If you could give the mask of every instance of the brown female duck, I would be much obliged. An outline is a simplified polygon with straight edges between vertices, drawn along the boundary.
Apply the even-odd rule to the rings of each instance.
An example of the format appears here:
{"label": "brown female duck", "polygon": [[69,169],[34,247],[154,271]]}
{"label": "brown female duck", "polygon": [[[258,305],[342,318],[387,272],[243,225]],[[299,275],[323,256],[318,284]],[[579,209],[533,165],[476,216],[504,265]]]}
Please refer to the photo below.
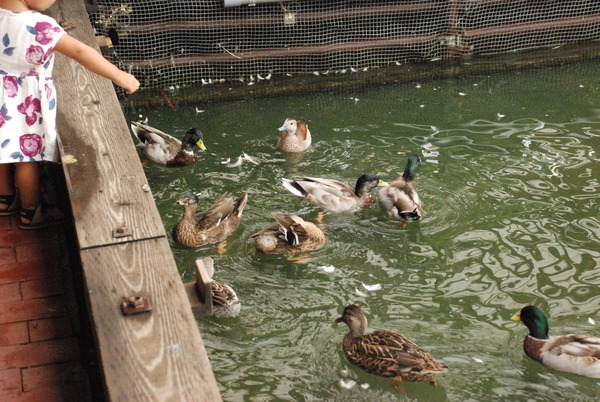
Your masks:
{"label": "brown female duck", "polygon": [[282,183],[285,188],[293,194],[318,207],[326,211],[335,212],[341,212],[354,211],[370,205],[373,203],[370,193],[375,187],[388,185],[375,174],[363,174],[358,179],[354,189],[348,185],[337,180],[320,178],[304,177],[294,180],[286,179],[282,179]]}
{"label": "brown female duck", "polygon": [[345,307],[342,317],[335,320],[336,323],[345,322],[350,330],[343,340],[343,352],[350,363],[359,367],[372,374],[393,379],[397,387],[402,380],[420,382],[427,382],[435,386],[437,374],[447,372],[447,366],[438,362],[429,354],[412,341],[399,333],[385,330],[379,330],[366,334],[368,323],[365,315],[358,305],[349,305]]}
{"label": "brown female duck", "polygon": [[311,222],[306,221],[300,217],[296,215],[285,216],[277,213],[272,213],[278,224],[266,228],[259,232],[252,235],[255,240],[256,249],[260,252],[268,254],[282,254],[314,250],[321,248],[326,242],[324,232]]}
{"label": "brown female duck", "polygon": [[306,119],[297,119],[287,118],[282,126],[278,130],[282,132],[276,146],[276,150],[283,152],[301,152],[307,150],[311,145],[312,139],[311,134],[308,128]]}
{"label": "brown female duck", "polygon": [[165,165],[169,167],[190,165],[196,162],[197,158],[193,149],[194,145],[198,146],[202,151],[206,150],[203,140],[203,134],[198,128],[192,128],[185,133],[182,141],[153,127],[137,122],[132,122],[131,129],[138,139],[144,155],[154,162]]}
{"label": "brown female duck", "polygon": [[175,242],[184,246],[191,247],[198,247],[207,244],[217,243],[223,240],[236,230],[241,220],[243,210],[247,202],[247,193],[245,192],[235,201],[225,193],[207,210],[202,212],[196,213],[198,205],[198,196],[192,193],[186,193],[178,200],[178,204],[184,206],[184,215],[174,227],[172,231],[172,235]]}

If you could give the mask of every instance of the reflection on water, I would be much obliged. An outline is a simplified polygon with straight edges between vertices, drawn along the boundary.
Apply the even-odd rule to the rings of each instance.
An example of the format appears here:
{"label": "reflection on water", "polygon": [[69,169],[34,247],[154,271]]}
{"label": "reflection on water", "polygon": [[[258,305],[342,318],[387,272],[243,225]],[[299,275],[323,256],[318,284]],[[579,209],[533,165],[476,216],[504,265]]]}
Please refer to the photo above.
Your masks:
{"label": "reflection on water", "polygon": [[[600,397],[598,381],[549,370],[525,357],[520,346],[527,328],[508,319],[525,304],[539,304],[549,316],[552,333],[600,333],[588,318],[600,321],[600,111],[597,107],[596,63],[574,66],[431,82],[399,84],[342,92],[188,106],[175,111],[126,109],[132,119],[139,114],[149,115],[149,124],[168,132],[185,132],[191,124],[202,128],[208,149],[194,166],[173,170],[149,163],[145,169],[168,234],[182,212],[175,202],[184,190],[201,192],[201,209],[225,191],[235,195],[247,190],[250,197],[239,230],[227,240],[227,253],[218,256],[216,245],[189,250],[171,243],[184,280],[192,280],[195,257],[214,256],[218,278],[234,286],[244,306],[237,318],[210,318],[198,322],[224,399],[229,401],[256,400],[493,400],[587,400]],[[318,210],[296,199],[281,186],[280,179],[304,175],[334,178],[353,184],[362,173],[376,173],[389,182],[401,173],[410,152],[420,153],[423,164],[415,182],[426,212],[422,220],[403,227],[388,218],[378,205],[353,214],[326,214],[323,223],[328,240],[325,247],[294,261],[283,256],[257,255],[249,236],[272,223],[270,212],[296,213],[314,222]],[[373,329],[391,329],[407,335],[451,368],[440,377],[437,389],[425,384],[406,384],[400,396],[387,381],[348,366],[340,347],[346,327],[332,324],[349,302],[363,306]],[[282,120],[296,116],[309,116],[314,148],[302,155],[284,155],[274,150]],[[221,161],[237,158],[243,151],[262,160],[262,164],[227,168]],[[371,387],[341,388],[340,370],[349,369],[349,378]],[[366,288],[380,283],[380,291]],[[207,111],[197,115],[195,106]]]}

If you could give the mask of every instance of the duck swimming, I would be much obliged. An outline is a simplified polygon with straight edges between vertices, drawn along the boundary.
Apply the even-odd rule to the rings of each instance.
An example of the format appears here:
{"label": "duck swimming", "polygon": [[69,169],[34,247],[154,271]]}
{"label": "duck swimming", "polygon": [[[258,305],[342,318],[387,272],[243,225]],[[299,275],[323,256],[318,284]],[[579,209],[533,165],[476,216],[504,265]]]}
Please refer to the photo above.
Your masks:
{"label": "duck swimming", "polygon": [[414,180],[420,167],[420,160],[417,154],[411,154],[408,158],[404,173],[379,192],[379,198],[380,204],[383,209],[391,218],[405,222],[419,220],[424,212],[421,206],[421,201],[414,187]]}
{"label": "duck swimming", "polygon": [[600,337],[595,337],[583,335],[575,335],[549,336],[549,327],[547,319],[543,311],[535,306],[527,306],[510,318],[515,321],[521,321],[529,330],[529,334],[524,338],[523,348],[526,355],[530,358],[548,367],[561,371],[592,378],[600,378]]}
{"label": "duck swimming", "polygon": [[276,225],[270,226],[250,236],[255,239],[255,244],[257,251],[268,254],[281,254],[320,249],[326,243],[324,232],[311,222],[306,221],[297,215],[293,215],[287,216],[275,213],[271,213],[277,222]]}
{"label": "duck swimming", "polygon": [[311,145],[312,140],[310,132],[308,128],[306,119],[299,119],[287,118],[282,126],[278,130],[282,132],[276,146],[276,150],[283,152],[302,152],[308,149]]}
{"label": "duck swimming", "polygon": [[415,343],[406,337],[398,333],[385,330],[377,330],[366,334],[368,323],[365,315],[361,308],[354,304],[346,306],[341,317],[336,319],[335,323],[345,322],[350,331],[345,335],[342,346],[345,356],[350,363],[361,368],[369,373],[384,377],[391,378],[398,388],[401,381],[426,382],[436,386],[437,374],[447,372],[448,367],[436,361],[432,355],[422,349]]}
{"label": "duck swimming", "polygon": [[165,133],[157,129],[139,122],[132,122],[131,128],[137,139],[144,155],[154,162],[170,167],[191,165],[196,162],[197,158],[192,147],[197,146],[202,151],[206,150],[203,140],[203,134],[198,128],[192,128],[185,133],[181,141],[173,136]]}
{"label": "duck swimming", "polygon": [[282,179],[282,183],[285,188],[293,194],[314,205],[326,211],[333,212],[345,212],[358,210],[367,206],[372,205],[373,201],[370,194],[373,189],[379,186],[384,186],[388,185],[375,174],[363,174],[358,179],[354,189],[348,185],[339,181],[331,179],[307,177],[303,177],[295,180],[286,179]]}
{"label": "duck swimming", "polygon": [[214,203],[210,208],[202,212],[196,213],[198,205],[198,197],[195,193],[187,192],[176,202],[180,205],[184,206],[184,216],[177,222],[172,231],[173,240],[178,244],[189,247],[198,247],[207,244],[217,243],[225,239],[236,230],[240,223],[243,210],[247,202],[247,192],[242,193],[236,201],[225,193],[218,199]]}

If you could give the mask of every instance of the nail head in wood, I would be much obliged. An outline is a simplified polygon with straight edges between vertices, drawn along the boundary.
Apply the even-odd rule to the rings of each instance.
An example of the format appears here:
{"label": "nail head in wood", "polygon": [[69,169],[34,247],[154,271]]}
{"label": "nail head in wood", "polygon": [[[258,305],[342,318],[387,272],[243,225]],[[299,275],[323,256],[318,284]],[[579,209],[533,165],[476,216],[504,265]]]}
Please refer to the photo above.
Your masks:
{"label": "nail head in wood", "polygon": [[132,296],[128,298],[124,298],[121,304],[121,308],[124,315],[130,315],[148,312],[152,310],[150,299],[146,297],[140,296]]}
{"label": "nail head in wood", "polygon": [[113,237],[116,238],[120,238],[125,237],[132,236],[132,230],[128,227],[125,225],[121,225],[113,230]]}

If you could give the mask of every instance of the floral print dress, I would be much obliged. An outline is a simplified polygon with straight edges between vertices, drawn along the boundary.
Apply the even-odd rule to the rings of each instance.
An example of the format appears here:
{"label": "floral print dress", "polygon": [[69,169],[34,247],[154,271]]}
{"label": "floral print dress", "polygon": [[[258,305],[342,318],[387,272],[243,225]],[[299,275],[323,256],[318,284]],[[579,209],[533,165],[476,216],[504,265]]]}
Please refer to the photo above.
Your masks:
{"label": "floral print dress", "polygon": [[54,62],[53,51],[56,44],[65,32],[54,19],[36,11],[16,12],[0,9],[0,163],[8,163],[38,161],[58,161],[57,136],[55,125],[56,115],[56,92],[51,74]]}

